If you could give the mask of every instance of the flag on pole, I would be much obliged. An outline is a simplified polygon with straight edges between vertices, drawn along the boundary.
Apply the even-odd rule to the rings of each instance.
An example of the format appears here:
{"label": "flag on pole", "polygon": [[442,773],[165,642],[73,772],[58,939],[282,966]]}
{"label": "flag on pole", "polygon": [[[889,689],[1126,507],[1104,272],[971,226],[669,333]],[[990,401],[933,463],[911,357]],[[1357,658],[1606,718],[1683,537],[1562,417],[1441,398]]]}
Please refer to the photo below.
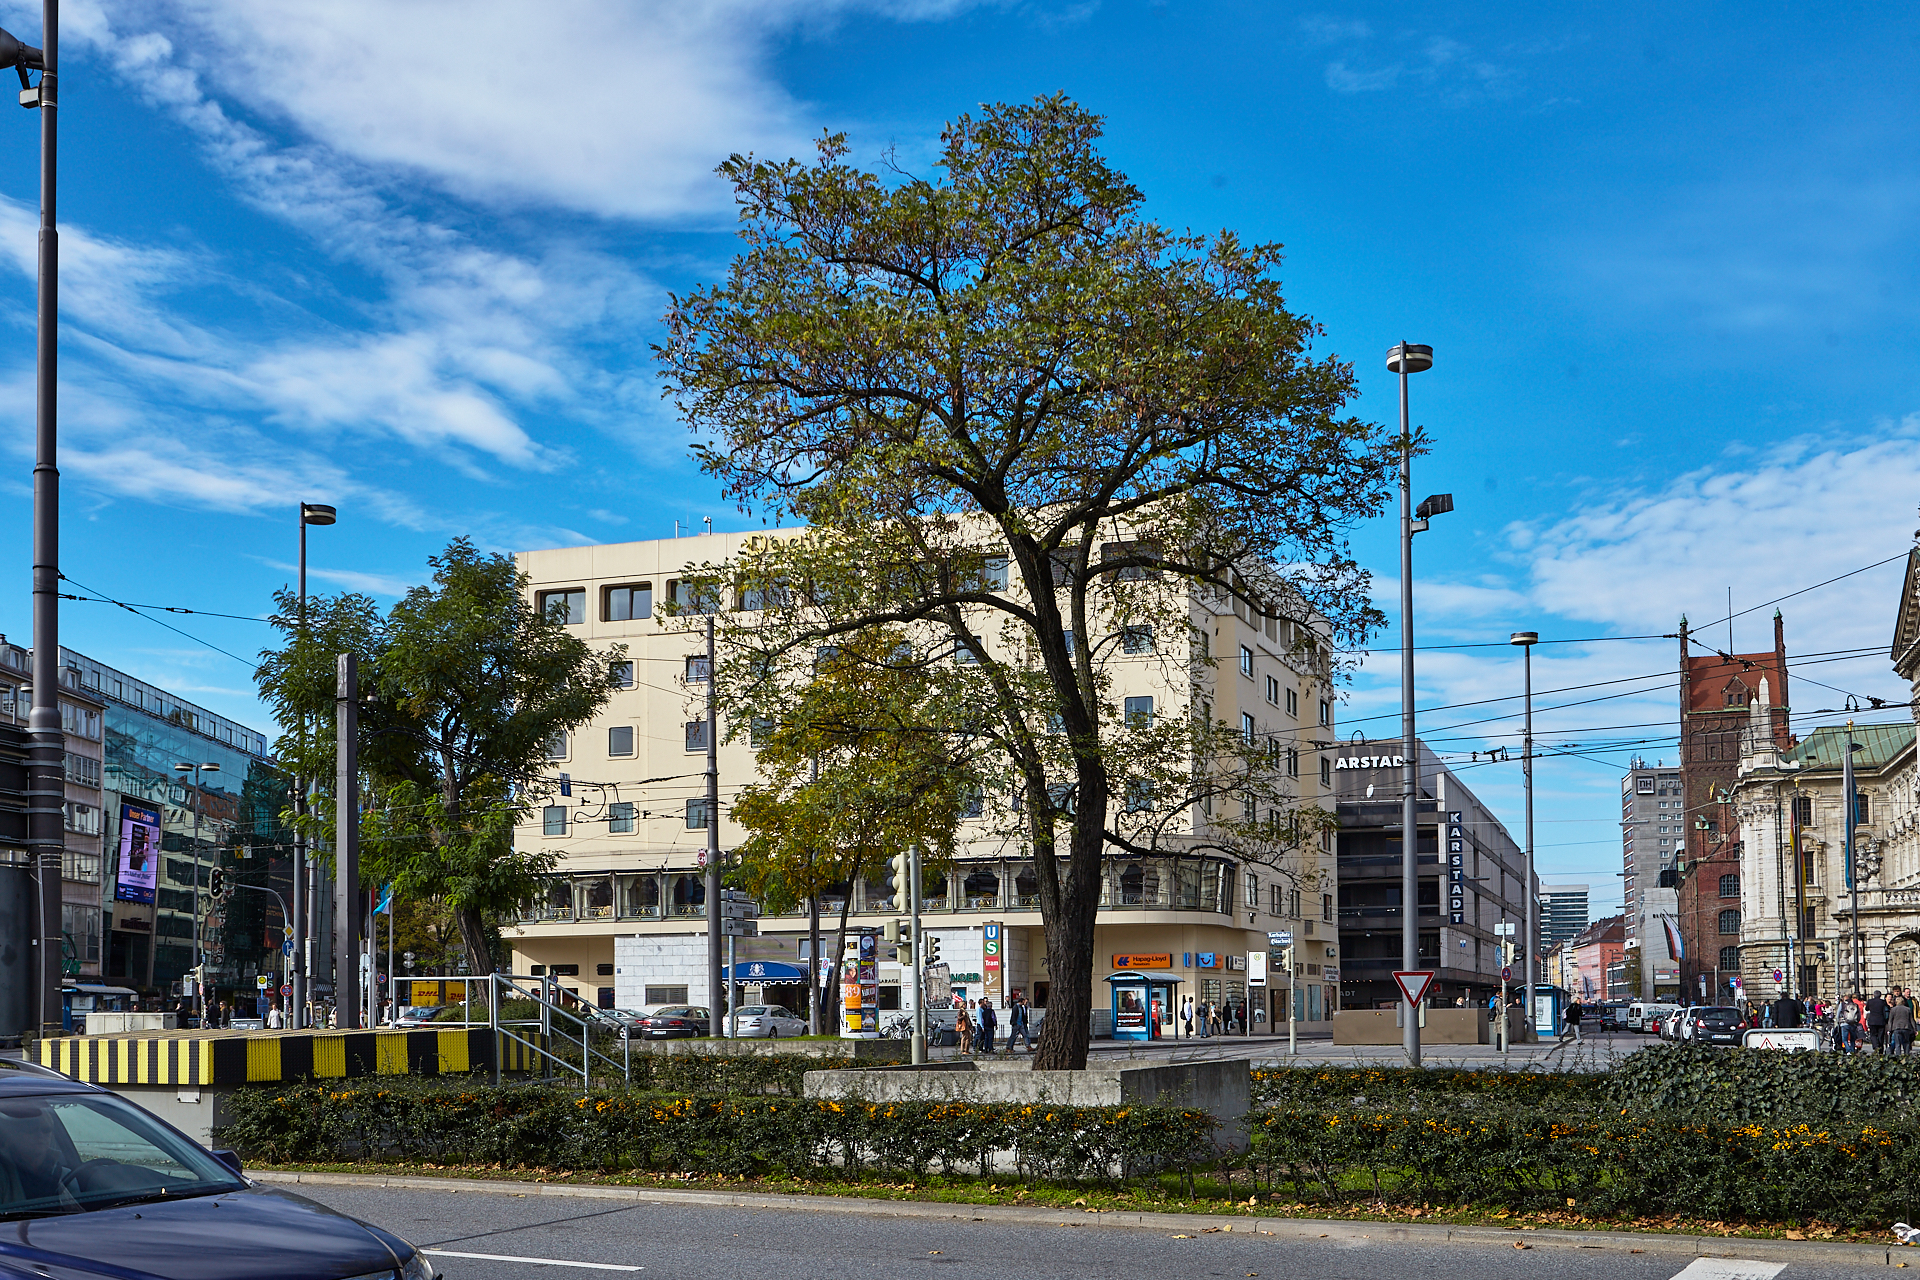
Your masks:
{"label": "flag on pole", "polygon": [[1684,942],[1672,917],[1662,917],[1662,923],[1665,933],[1670,957],[1675,960],[1683,960],[1685,956]]}
{"label": "flag on pole", "polygon": [[377,915],[391,910],[393,885],[389,884],[382,888],[380,895],[373,913]]}

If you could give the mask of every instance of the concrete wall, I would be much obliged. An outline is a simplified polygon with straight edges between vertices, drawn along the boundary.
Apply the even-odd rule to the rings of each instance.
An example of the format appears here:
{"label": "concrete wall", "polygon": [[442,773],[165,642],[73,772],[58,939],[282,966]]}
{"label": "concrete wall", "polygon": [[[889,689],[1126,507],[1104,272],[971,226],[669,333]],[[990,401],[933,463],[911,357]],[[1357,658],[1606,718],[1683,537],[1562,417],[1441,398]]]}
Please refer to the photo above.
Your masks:
{"label": "concrete wall", "polygon": [[[1465,1008],[1428,1009],[1421,1037],[1423,1045],[1446,1044],[1490,1044],[1490,1024],[1485,1009],[1478,1007]],[[1335,1045],[1400,1045],[1403,1041],[1403,1028],[1395,1022],[1396,1009],[1380,1010],[1344,1010],[1336,1013],[1333,1022],[1333,1037]]]}

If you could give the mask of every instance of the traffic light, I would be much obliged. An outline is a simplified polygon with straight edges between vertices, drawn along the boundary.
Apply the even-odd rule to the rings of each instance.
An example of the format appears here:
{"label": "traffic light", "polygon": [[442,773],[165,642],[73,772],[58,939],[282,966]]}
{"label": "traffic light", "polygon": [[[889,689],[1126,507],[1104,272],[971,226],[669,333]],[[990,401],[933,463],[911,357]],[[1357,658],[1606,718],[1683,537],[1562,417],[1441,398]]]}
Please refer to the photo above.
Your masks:
{"label": "traffic light", "polygon": [[890,904],[893,910],[905,911],[911,909],[911,858],[909,853],[901,853],[889,860],[893,878],[893,888]]}
{"label": "traffic light", "polygon": [[940,941],[937,935],[930,933],[926,933],[922,941],[924,954],[922,963],[926,966],[931,966],[940,962]]}
{"label": "traffic light", "polygon": [[885,941],[891,944],[897,945],[901,942],[903,933],[901,920],[888,921],[883,927],[882,934]]}
{"label": "traffic light", "polygon": [[225,872],[223,868],[216,867],[211,870],[209,882],[209,892],[211,897],[218,898],[225,892]]}

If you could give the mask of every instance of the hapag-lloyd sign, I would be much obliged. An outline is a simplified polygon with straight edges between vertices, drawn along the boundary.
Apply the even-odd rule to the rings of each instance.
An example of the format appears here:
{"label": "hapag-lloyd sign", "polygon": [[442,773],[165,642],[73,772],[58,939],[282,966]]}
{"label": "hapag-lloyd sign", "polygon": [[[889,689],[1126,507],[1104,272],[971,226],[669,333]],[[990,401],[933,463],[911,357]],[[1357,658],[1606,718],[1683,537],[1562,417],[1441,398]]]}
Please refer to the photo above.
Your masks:
{"label": "hapag-lloyd sign", "polygon": [[1366,769],[1396,767],[1404,767],[1406,763],[1405,757],[1401,755],[1385,755],[1369,756],[1338,757],[1332,767],[1337,770],[1346,769]]}

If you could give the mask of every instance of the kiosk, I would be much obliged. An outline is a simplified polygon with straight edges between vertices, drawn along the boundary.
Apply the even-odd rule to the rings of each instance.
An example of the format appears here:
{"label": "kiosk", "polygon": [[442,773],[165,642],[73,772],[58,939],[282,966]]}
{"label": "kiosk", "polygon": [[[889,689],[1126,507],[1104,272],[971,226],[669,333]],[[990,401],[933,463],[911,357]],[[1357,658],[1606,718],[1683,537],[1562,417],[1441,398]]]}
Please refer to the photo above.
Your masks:
{"label": "kiosk", "polygon": [[1152,974],[1128,970],[1109,975],[1113,1033],[1114,1039],[1143,1041],[1159,1037],[1163,1026],[1171,1025],[1177,1009],[1177,987],[1183,980],[1170,974]]}
{"label": "kiosk", "polygon": [[1572,1002],[1571,994],[1566,988],[1544,983],[1537,983],[1534,990],[1534,997],[1530,1010],[1532,1027],[1537,1037],[1558,1037],[1564,1033],[1563,1017],[1568,1004]]}

